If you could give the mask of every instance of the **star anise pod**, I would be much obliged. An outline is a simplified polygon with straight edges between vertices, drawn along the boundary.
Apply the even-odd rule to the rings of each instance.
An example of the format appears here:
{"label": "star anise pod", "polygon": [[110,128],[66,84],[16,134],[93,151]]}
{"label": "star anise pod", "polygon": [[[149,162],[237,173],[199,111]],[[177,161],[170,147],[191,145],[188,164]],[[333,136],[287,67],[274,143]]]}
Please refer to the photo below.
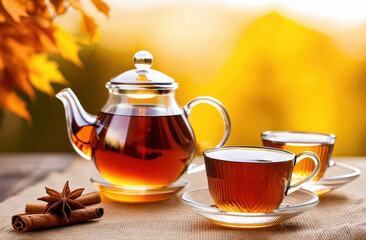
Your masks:
{"label": "star anise pod", "polygon": [[41,197],[36,200],[39,200],[44,201],[48,203],[44,213],[59,213],[63,214],[64,218],[68,221],[72,210],[78,209],[85,208],[82,204],[74,200],[81,196],[81,195],[84,190],[84,188],[80,188],[70,192],[69,183],[69,181],[67,181],[64,186],[62,193],[60,193],[55,190],[45,187],[46,191],[46,193],[50,196],[47,196]]}

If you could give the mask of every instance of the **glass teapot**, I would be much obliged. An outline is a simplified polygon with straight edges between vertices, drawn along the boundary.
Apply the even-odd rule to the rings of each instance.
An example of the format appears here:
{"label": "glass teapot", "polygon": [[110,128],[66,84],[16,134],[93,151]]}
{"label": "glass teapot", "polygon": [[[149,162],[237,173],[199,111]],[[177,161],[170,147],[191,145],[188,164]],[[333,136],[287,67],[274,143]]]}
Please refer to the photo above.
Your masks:
{"label": "glass teapot", "polygon": [[199,97],[192,100],[182,108],[177,105],[174,94],[179,85],[173,79],[166,75],[150,68],[154,59],[148,51],[140,51],[135,54],[134,59],[136,69],[125,72],[112,79],[106,84],[109,94],[107,102],[97,116],[89,114],[82,108],[77,98],[71,89],[67,88],[57,93],[56,97],[64,103],[69,139],[76,152],[86,159],[93,160],[99,172],[105,179],[113,184],[136,188],[159,188],[173,183],[186,171],[190,173],[199,171],[204,169],[204,164],[199,165],[191,163],[195,155],[195,136],[188,120],[192,107],[200,103],[210,104],[217,108],[224,119],[225,131],[223,138],[217,147],[224,146],[229,136],[231,128],[230,118],[226,109],[219,101],[211,97]]}

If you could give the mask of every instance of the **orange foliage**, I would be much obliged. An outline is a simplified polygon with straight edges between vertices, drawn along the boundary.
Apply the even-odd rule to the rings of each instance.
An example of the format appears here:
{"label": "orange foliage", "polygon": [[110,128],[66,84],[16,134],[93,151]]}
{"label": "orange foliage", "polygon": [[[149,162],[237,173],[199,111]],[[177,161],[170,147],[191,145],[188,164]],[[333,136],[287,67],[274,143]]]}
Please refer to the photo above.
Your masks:
{"label": "orange foliage", "polygon": [[[80,12],[82,17],[81,24],[82,31],[90,37],[93,43],[98,39],[98,27],[93,18],[88,15],[83,9],[80,0],[36,0],[32,1],[24,0],[0,0],[0,104],[4,109],[12,112],[30,121],[31,117],[27,110],[25,101],[16,94],[16,89],[28,95],[29,97],[34,98],[34,88],[51,95],[54,92],[50,83],[68,84],[67,82],[59,71],[57,63],[47,59],[46,53],[58,54],[79,66],[83,65],[78,56],[79,47],[74,37],[64,30],[56,26],[53,21],[55,16],[65,14],[68,8],[72,8]],[[101,0],[91,0],[97,10],[109,17],[109,7]]]}

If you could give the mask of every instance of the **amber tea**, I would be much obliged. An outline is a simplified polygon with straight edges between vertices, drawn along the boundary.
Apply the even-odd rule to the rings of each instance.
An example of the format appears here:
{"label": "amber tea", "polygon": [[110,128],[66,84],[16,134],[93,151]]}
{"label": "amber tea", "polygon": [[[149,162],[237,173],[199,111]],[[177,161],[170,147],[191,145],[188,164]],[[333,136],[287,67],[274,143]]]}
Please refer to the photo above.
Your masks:
{"label": "amber tea", "polygon": [[90,145],[90,137],[91,133],[93,130],[94,126],[92,125],[82,126],[81,128],[74,120],[74,124],[73,122],[75,133],[73,131],[71,135],[72,140],[75,145],[80,151],[88,156],[92,156],[92,151]]}
{"label": "amber tea", "polygon": [[[298,157],[293,153],[273,148],[257,147],[225,147],[205,151],[204,154],[209,190],[212,198],[217,206],[224,211],[228,211],[252,213],[265,213],[270,212],[277,208],[281,203],[285,194],[290,188],[291,177],[295,158]],[[309,177],[297,183],[297,187],[311,178]],[[318,165],[318,160],[313,161]],[[315,176],[316,172],[311,176]]]}
{"label": "amber tea", "polygon": [[98,115],[99,122],[95,125],[78,128],[78,131],[72,134],[72,139],[77,146],[86,154],[91,155],[98,170],[106,180],[119,185],[142,188],[157,188],[168,185],[175,181],[183,174],[195,151],[194,136],[185,118],[181,115],[163,116],[127,116],[103,113],[103,112]]}
{"label": "amber tea", "polygon": [[[262,135],[263,146],[278,148],[290,151],[295,153],[299,153],[305,151],[311,151],[317,154],[321,163],[319,172],[312,181],[318,181],[324,174],[329,164],[330,159],[333,151],[335,140],[335,135],[331,134],[326,134],[307,132],[264,132]],[[314,167],[314,163],[310,159],[306,159],[298,164],[296,166],[293,171],[294,178],[298,179],[309,175],[313,171]]]}
{"label": "amber tea", "polygon": [[195,151],[194,136],[191,130],[187,126],[187,120],[180,115],[166,116],[128,116],[100,113],[98,118],[99,122],[95,127],[94,131],[91,135],[91,145],[95,164],[98,170],[106,180],[118,184],[125,186],[137,187],[156,188],[168,185],[177,180],[184,171]]}

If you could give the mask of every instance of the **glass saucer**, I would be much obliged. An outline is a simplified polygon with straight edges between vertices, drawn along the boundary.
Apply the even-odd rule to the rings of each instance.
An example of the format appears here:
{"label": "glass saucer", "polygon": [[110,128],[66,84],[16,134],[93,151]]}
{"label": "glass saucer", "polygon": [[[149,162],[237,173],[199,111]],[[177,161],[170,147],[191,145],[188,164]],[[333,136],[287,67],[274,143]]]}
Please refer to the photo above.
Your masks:
{"label": "glass saucer", "polygon": [[124,202],[136,203],[153,202],[160,201],[168,199],[178,192],[190,184],[188,180],[180,179],[170,185],[160,188],[155,189],[143,188],[131,188],[117,185],[113,185],[113,184],[107,181],[101,176],[95,176],[90,179],[93,184],[99,189],[101,194],[106,197],[115,201]]}
{"label": "glass saucer", "polygon": [[326,171],[324,176],[317,181],[311,181],[304,184],[302,188],[316,193],[319,196],[327,193],[339,187],[356,179],[361,173],[360,169],[340,162],[330,161],[330,165]]}
{"label": "glass saucer", "polygon": [[236,228],[255,228],[266,227],[278,224],[286,220],[294,217],[316,206],[319,202],[319,198],[315,193],[302,189],[300,189],[289,195],[284,197],[282,204],[272,212],[268,213],[251,213],[229,212],[223,211],[216,207],[211,197],[208,189],[194,189],[186,192],[182,194],[181,199],[194,210],[193,211],[218,225]]}

